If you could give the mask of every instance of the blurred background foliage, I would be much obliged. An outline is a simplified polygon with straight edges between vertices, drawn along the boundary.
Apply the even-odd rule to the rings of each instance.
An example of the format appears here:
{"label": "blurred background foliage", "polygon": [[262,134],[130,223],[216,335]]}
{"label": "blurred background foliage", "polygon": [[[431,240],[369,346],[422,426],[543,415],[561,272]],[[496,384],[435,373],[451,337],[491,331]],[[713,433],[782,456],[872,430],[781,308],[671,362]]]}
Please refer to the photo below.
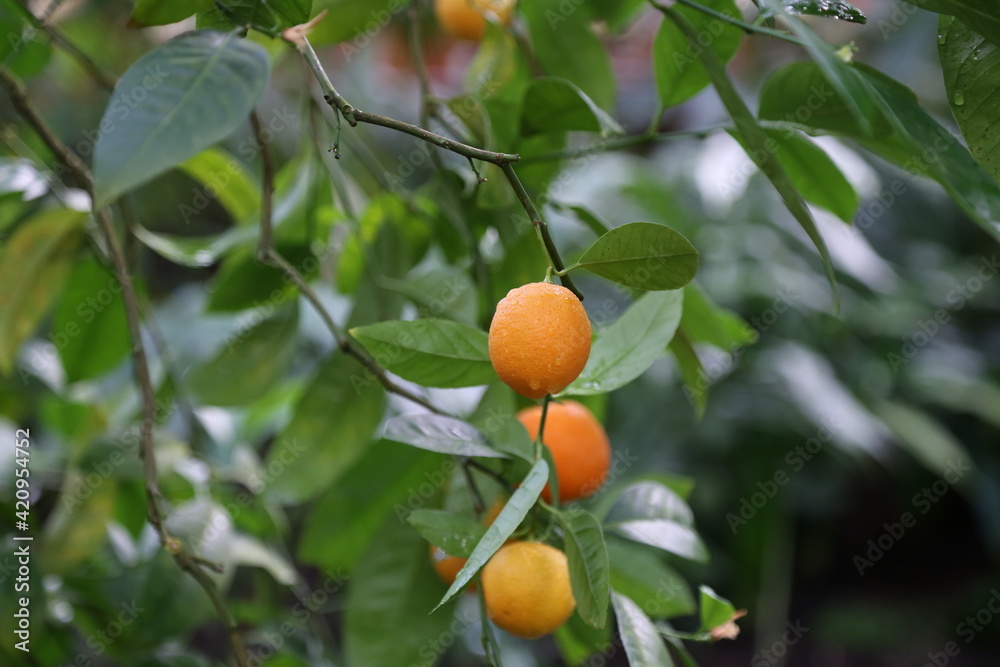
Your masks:
{"label": "blurred background foliage", "polygon": [[[704,581],[749,612],[738,640],[692,649],[702,665],[923,665],[985,607],[1000,585],[1000,339],[996,244],[930,181],[918,179],[851,143],[828,137],[819,140],[861,198],[853,228],[818,208],[815,213],[838,270],[842,310],[834,315],[821,264],[809,241],[729,134],[699,132],[729,119],[713,91],[666,112],[657,129],[691,135],[561,161],[544,159],[552,151],[593,145],[594,135],[537,134],[508,149],[536,157],[519,171],[532,190],[542,192],[557,243],[571,261],[591,243],[594,225],[641,220],[661,221],[683,233],[702,253],[697,285],[686,291],[686,310],[701,302],[718,324],[694,342],[709,381],[686,388],[675,357],[664,358],[637,381],[590,405],[604,416],[616,451],[635,458],[624,478],[657,472],[693,479],[690,501],[713,558],[708,565],[672,562],[691,581]],[[298,460],[292,475],[268,479],[274,431],[288,423],[300,398],[351,408],[334,435],[349,439],[379,423],[386,398],[330,382],[342,369],[315,367],[333,348],[319,320],[275,270],[255,263],[251,230],[259,203],[258,160],[248,125],[221,144],[129,196],[141,228],[129,249],[150,302],[159,396],[167,415],[156,440],[173,530],[226,568],[233,612],[261,638],[284,637],[273,666],[334,664],[351,595],[350,577],[394,567],[393,558],[365,549],[402,490],[415,489],[441,464],[441,457],[382,440],[353,461]],[[36,530],[35,664],[208,665],[222,661],[224,641],[208,600],[174,565],[145,526],[142,476],[133,439],[125,438],[138,406],[126,358],[129,346],[113,278],[98,263],[76,262],[44,323],[0,382],[0,430],[8,443],[18,427],[31,427]],[[429,148],[410,137],[366,126],[344,130],[339,161],[326,150],[334,140],[330,125],[310,99],[311,81],[295,53],[277,40],[252,34],[272,55],[271,82],[259,112],[272,135],[279,168],[276,216],[278,247],[299,266],[328,237],[337,251],[311,264],[324,304],[347,326],[441,309],[421,296],[453,286],[447,317],[471,324],[488,322],[491,305],[511,287],[540,278],[544,260],[533,237],[514,225],[512,194],[497,173],[476,190],[465,161],[442,153],[447,172],[434,171]],[[341,92],[358,107],[419,123],[419,92],[400,16],[368,35],[336,32],[379,16],[372,5],[344,2],[363,19],[322,22],[314,39]],[[859,58],[911,87],[941,123],[954,127],[937,55],[937,15],[897,2],[858,2],[869,22],[809,21],[829,43],[854,42]],[[109,94],[40,33],[9,61],[56,132],[87,158]],[[651,61],[658,14],[626,1],[608,39],[618,93],[593,76],[590,93],[629,134],[643,132],[659,104]],[[193,25],[131,28],[132,2],[63,2],[55,18],[60,29],[101,68],[117,76],[141,54]],[[47,189],[45,149],[1,100],[0,235],[40,209]],[[451,109],[472,128],[483,121],[475,76],[499,71],[490,57],[510,46],[493,33],[482,48],[442,37],[427,14],[425,56],[435,95],[458,100]],[[792,45],[756,37],[744,39],[729,69],[752,108],[767,75],[801,55]],[[270,320],[251,331],[252,380],[234,384],[225,343],[248,335],[247,309],[260,308],[276,292]],[[577,280],[598,328],[625,310],[630,296],[597,278]],[[995,613],[947,665],[994,665],[1000,652],[1000,619]],[[561,665],[554,643],[504,642],[512,665]],[[443,665],[474,664],[479,633],[460,624]],[[479,401],[478,390],[428,390],[438,404],[468,415]],[[464,253],[468,234],[477,236],[491,287],[477,291]],[[11,637],[11,556],[4,549],[0,628]],[[3,517],[13,514],[12,461],[0,460]],[[96,325],[63,345],[56,337],[89,307]],[[206,189],[232,155],[244,166],[211,196]],[[788,622],[809,630],[777,656]],[[387,588],[425,575],[421,571],[384,573]],[[1,0],[4,28],[20,22],[10,0]],[[32,664],[3,641],[4,664]],[[329,490],[322,472],[324,464],[346,470]],[[905,511],[917,518],[898,538],[891,533]],[[116,620],[129,629],[118,640],[101,639]],[[413,537],[396,536],[401,553],[416,553]],[[304,440],[326,425],[296,422]],[[959,460],[970,464],[955,483],[951,471]],[[317,594],[323,614],[302,612]],[[424,618],[399,617],[400,626],[421,626]],[[494,127],[496,145],[506,146],[505,127]],[[78,310],[88,293],[99,300]]]}

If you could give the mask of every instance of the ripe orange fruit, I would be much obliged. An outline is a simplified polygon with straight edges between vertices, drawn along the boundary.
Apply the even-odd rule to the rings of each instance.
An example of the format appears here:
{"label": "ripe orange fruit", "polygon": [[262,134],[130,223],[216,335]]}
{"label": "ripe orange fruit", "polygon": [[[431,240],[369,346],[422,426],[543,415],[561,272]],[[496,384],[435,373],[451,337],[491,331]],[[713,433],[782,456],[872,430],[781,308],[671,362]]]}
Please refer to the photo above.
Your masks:
{"label": "ripe orange fruit", "polygon": [[[550,402],[546,419],[543,443],[551,452],[559,483],[559,502],[566,502],[591,495],[599,489],[607,477],[611,460],[611,449],[609,439],[603,426],[587,408],[578,402],[569,400],[561,402]],[[538,435],[542,413],[542,406],[533,406],[519,411],[516,416],[534,440]],[[551,489],[547,484],[541,495],[547,502],[551,502]]]}
{"label": "ripe orange fruit", "polygon": [[478,41],[482,39],[486,26],[485,14],[490,11],[497,16],[504,25],[508,24],[517,0],[435,0],[435,12],[439,23],[444,31],[451,36],[463,39]]}
{"label": "ripe orange fruit", "polygon": [[433,567],[440,578],[449,586],[454,582],[458,573],[466,563],[467,559],[455,557],[448,554],[436,546],[430,545],[430,555]]}
{"label": "ripe orange fruit", "polygon": [[565,623],[575,608],[566,554],[551,546],[536,542],[515,541],[502,546],[483,568],[481,578],[487,615],[497,626],[516,636],[533,639],[553,632]]}
{"label": "ripe orange fruit", "polygon": [[498,304],[489,330],[488,345],[489,357],[500,379],[521,395],[534,399],[560,391],[578,377],[586,364],[591,349],[591,326],[587,314],[578,298],[565,287],[549,283],[530,283],[510,291]]}

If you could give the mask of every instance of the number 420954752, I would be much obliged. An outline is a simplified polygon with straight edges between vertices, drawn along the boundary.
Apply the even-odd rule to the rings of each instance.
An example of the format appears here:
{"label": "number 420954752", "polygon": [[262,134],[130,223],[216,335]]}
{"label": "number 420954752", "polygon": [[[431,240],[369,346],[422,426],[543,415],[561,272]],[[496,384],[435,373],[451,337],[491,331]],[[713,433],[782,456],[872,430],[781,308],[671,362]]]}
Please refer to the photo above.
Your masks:
{"label": "number 420954752", "polygon": [[15,442],[16,510],[17,520],[27,523],[30,506],[28,501],[30,496],[28,479],[30,475],[28,465],[30,454],[30,432],[26,429],[20,429],[15,432]]}

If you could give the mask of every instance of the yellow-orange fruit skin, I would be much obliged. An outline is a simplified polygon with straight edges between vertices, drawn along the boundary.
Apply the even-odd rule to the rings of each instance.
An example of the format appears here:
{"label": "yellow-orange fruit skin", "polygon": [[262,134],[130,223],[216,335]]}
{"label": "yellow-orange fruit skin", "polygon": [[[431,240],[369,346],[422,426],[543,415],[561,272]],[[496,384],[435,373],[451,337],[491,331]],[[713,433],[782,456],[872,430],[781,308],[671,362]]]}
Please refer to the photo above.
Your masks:
{"label": "yellow-orange fruit skin", "polygon": [[534,399],[559,392],[579,376],[589,357],[591,346],[591,326],[587,314],[578,298],[565,287],[548,283],[531,283],[512,290],[498,304],[490,327],[488,341],[490,359],[500,379],[521,395]]}
{"label": "yellow-orange fruit skin", "polygon": [[516,0],[435,0],[435,13],[439,24],[445,33],[457,38],[475,41],[480,41],[485,33],[486,25],[485,13],[491,12],[497,16],[504,25],[509,24]]}
{"label": "yellow-orange fruit skin", "polygon": [[575,608],[575,601],[572,594],[567,559],[564,553],[551,546],[536,542],[515,541],[502,546],[483,568],[481,578],[487,615],[496,625],[511,634],[528,639],[534,639],[553,632],[564,624]]}
{"label": "yellow-orange fruit skin", "polygon": [[[587,408],[578,402],[568,400],[560,402],[550,402],[546,419],[543,443],[551,453],[559,483],[559,502],[567,502],[592,495],[603,485],[609,471],[612,453],[609,439],[603,426]],[[541,406],[533,406],[519,411],[516,416],[534,440],[537,436],[541,422],[542,410]],[[548,502],[552,501],[550,485],[546,485],[541,496]]]}

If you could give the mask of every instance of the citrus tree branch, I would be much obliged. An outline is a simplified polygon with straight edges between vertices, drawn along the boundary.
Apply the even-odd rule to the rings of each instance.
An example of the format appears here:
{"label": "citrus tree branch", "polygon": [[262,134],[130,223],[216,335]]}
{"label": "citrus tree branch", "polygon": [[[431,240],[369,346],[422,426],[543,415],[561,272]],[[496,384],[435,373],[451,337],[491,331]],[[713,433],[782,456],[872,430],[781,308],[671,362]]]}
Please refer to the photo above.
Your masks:
{"label": "citrus tree branch", "polygon": [[[162,495],[159,483],[153,433],[156,417],[156,398],[143,341],[139,302],[125,256],[107,208],[93,211],[101,236],[106,245],[120,284],[131,341],[133,368],[140,391],[142,405],[140,423],[140,457],[143,468],[148,520],[156,530],[162,546],[173,556],[179,567],[195,579],[207,594],[225,625],[232,650],[240,667],[249,667],[249,660],[235,620],[229,611],[215,583],[203,569],[208,562],[187,552],[180,540],[169,535],[158,503]],[[81,160],[52,131],[27,96],[23,83],[5,68],[0,66],[0,84],[7,92],[16,111],[43,141],[64,169],[93,196],[93,176]]]}
{"label": "citrus tree branch", "polygon": [[106,72],[92,59],[71,41],[54,25],[46,18],[41,18],[28,11],[31,20],[35,27],[48,35],[52,42],[58,46],[65,52],[98,84],[109,91],[113,90],[117,82],[116,78]]}
{"label": "citrus tree branch", "polygon": [[582,301],[583,295],[574,284],[569,276],[558,274],[565,269],[565,265],[561,258],[548,229],[548,225],[545,223],[513,168],[509,163],[500,166],[509,183],[517,196],[533,225],[546,253],[550,267],[559,275],[561,283],[570,290]]}
{"label": "citrus tree branch", "polygon": [[256,140],[260,148],[263,163],[261,216],[258,255],[260,261],[279,269],[295,284],[299,291],[313,307],[333,337],[339,349],[361,363],[386,390],[417,404],[436,414],[447,414],[428,401],[394,382],[378,364],[348,336],[343,332],[299,270],[276,250],[273,242],[272,207],[275,170],[269,144],[266,140],[258,115],[254,112],[250,117]]}
{"label": "citrus tree branch", "polygon": [[499,166],[520,160],[520,155],[496,152],[474,147],[432,132],[416,125],[361,110],[352,105],[336,90],[322,66],[314,50],[301,30],[291,29],[282,34],[286,41],[297,47],[302,54],[320,85],[326,101],[332,107],[353,127],[360,123],[375,125],[398,131],[418,138],[441,148],[469,158],[491,163]]}
{"label": "citrus tree branch", "polygon": [[[807,46],[803,41],[787,32],[749,23],[691,0],[675,0],[676,3],[686,6],[713,17],[721,21],[740,28],[748,33],[756,33],[780,39],[803,47]],[[656,0],[650,0],[651,4],[662,12],[668,6]]]}

